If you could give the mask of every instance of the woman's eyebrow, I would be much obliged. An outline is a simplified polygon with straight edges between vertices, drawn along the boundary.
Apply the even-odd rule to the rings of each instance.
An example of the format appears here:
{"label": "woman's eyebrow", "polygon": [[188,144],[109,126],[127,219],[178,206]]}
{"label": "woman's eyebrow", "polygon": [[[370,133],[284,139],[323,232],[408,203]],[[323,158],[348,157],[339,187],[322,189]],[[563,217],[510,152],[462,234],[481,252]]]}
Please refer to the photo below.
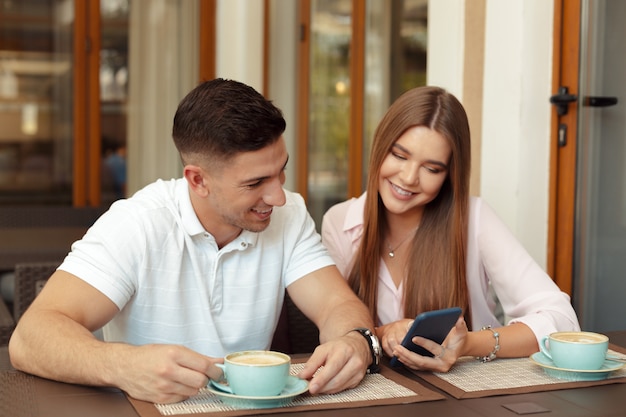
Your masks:
{"label": "woman's eyebrow", "polygon": [[[431,164],[438,165],[445,169],[448,169],[448,164],[445,163],[441,161],[435,160],[427,160],[424,162]],[[392,148],[396,148],[405,153],[409,155],[413,155],[412,154],[408,149],[401,145],[397,143],[392,144]]]}
{"label": "woman's eyebrow", "polygon": [[392,146],[392,148],[397,148],[403,152],[408,153],[406,154],[411,154],[411,152],[403,146],[397,143],[394,143]]}
{"label": "woman's eyebrow", "polygon": [[437,160],[428,160],[424,162],[434,165],[437,165],[444,169],[448,170],[448,166],[447,164]]}

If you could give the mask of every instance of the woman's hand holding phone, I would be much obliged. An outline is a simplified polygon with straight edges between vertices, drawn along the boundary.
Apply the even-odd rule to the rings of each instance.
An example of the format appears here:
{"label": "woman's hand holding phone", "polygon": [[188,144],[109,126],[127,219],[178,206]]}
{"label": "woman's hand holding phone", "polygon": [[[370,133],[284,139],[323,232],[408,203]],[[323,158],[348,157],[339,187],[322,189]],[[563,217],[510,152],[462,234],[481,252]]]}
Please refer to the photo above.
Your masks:
{"label": "woman's hand holding phone", "polygon": [[460,317],[441,345],[429,339],[418,336],[414,337],[415,342],[429,351],[433,356],[424,356],[416,353],[406,348],[401,345],[397,345],[392,354],[396,357],[398,362],[410,369],[417,370],[439,372],[447,372],[465,352],[468,338],[468,330],[464,318]]}
{"label": "woman's hand holding phone", "polygon": [[[447,371],[456,362],[467,336],[467,328],[460,308],[455,307],[446,309],[426,312],[418,315],[405,335],[400,346],[397,342],[398,332],[401,326],[395,325],[387,326],[383,339],[383,346],[388,354],[393,355],[390,365],[398,367],[401,363],[413,369],[424,369],[442,371]],[[413,343],[416,336],[415,341],[420,344]]]}

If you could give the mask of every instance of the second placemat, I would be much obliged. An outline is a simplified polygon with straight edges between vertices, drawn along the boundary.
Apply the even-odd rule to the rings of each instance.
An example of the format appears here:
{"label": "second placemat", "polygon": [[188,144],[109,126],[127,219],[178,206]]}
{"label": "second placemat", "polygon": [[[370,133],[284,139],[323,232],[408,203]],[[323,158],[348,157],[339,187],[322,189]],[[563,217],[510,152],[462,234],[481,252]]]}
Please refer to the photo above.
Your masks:
{"label": "second placemat", "polygon": [[[546,374],[543,369],[528,358],[500,359],[487,363],[483,363],[471,357],[467,357],[459,359],[452,369],[446,373],[437,373],[413,371],[416,375],[458,399],[467,398],[477,398],[498,395],[537,392],[626,382],[626,367],[611,373],[607,379],[596,381],[568,381]],[[624,349],[611,344],[611,352],[615,354],[624,354]]]}

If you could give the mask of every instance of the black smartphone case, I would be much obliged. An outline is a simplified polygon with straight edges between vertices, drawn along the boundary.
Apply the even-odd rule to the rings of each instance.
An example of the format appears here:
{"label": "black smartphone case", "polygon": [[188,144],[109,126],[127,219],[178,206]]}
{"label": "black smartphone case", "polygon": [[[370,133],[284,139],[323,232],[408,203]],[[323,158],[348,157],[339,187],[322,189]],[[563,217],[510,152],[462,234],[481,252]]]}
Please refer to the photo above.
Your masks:
{"label": "black smartphone case", "polygon": [[[410,329],[402,341],[402,346],[420,355],[433,357],[433,354],[420,346],[415,345],[412,341],[412,337],[419,336],[435,341],[440,344],[445,340],[445,338],[454,326],[462,312],[461,308],[457,307],[450,308],[425,312],[417,315]],[[394,356],[390,362],[390,366],[398,366],[401,362]]]}

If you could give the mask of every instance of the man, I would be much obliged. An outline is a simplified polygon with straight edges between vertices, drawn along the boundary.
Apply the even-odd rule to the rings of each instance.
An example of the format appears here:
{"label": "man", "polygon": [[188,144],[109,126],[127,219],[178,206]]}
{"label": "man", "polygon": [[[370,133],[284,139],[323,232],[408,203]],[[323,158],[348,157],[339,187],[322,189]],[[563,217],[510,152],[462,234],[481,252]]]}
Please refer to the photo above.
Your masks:
{"label": "man", "polygon": [[[215,366],[229,352],[246,349],[268,349],[277,323],[286,288],[296,305],[319,327],[321,343],[299,376],[310,380],[310,393],[334,393],[357,385],[373,362],[376,343],[363,328],[373,329],[373,322],[366,308],[351,291],[325,251],[301,197],[283,189],[288,156],[283,136],[285,122],[279,109],[249,86],[230,80],[217,79],[200,84],[181,101],[174,119],[173,138],[182,159],[184,178],[153,183],[126,200],[117,201],[78,242],[21,319],[10,342],[10,357],[15,368],[53,380],[101,386],[116,386],[135,398],[162,403],[179,401],[197,393],[210,377],[219,378],[222,372]],[[91,332],[104,326],[105,343],[94,337]]]}

